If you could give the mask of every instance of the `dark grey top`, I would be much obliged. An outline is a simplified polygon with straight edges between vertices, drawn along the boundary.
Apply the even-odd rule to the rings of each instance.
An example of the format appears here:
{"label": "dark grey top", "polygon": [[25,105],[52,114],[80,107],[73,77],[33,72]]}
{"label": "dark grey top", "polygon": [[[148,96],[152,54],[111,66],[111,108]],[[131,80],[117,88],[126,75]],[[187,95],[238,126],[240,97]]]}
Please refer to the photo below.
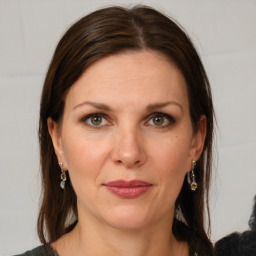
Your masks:
{"label": "dark grey top", "polygon": [[[58,251],[56,251],[51,247],[47,244],[46,245],[42,245],[30,251],[28,251],[22,254],[18,255],[15,256],[59,256],[57,252]],[[193,256],[200,256],[199,254],[195,253],[194,252]]]}
{"label": "dark grey top", "polygon": [[16,255],[17,256],[59,256],[57,252],[58,251],[56,251],[48,244],[44,244],[46,245],[42,245],[37,247],[32,250],[26,252],[22,254]]}

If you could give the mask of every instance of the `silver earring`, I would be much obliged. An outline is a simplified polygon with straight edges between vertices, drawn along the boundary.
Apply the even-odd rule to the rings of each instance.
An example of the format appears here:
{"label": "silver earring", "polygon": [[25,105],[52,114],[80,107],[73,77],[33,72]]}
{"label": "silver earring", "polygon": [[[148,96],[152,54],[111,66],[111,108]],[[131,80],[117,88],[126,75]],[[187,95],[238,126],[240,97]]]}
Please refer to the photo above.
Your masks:
{"label": "silver earring", "polygon": [[198,188],[198,183],[196,181],[196,177],[194,171],[196,165],[196,161],[192,160],[192,170],[188,172],[187,173],[187,177],[188,183],[190,187],[191,190],[194,191]]}
{"label": "silver earring", "polygon": [[65,182],[67,178],[66,179],[66,174],[64,170],[62,168],[62,164],[60,161],[59,165],[61,170],[61,179],[60,186],[63,190],[65,187]]}

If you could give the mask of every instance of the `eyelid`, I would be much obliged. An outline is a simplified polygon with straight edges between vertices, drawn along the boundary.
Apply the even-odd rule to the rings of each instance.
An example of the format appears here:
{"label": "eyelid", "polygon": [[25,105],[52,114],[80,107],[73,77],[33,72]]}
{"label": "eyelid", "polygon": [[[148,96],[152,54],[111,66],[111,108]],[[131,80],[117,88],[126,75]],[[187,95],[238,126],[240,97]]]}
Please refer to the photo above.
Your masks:
{"label": "eyelid", "polygon": [[169,119],[174,122],[175,122],[175,118],[173,117],[169,114],[162,112],[155,112],[149,115],[150,118],[151,116],[151,118],[156,116],[165,117],[168,119]]}
{"label": "eyelid", "polygon": [[109,122],[108,117],[109,116],[103,113],[99,113],[95,112],[97,113],[92,113],[87,115],[80,119],[80,122],[85,123],[86,123],[87,126],[91,128],[97,128],[95,129],[99,128],[98,129],[103,127],[107,125],[92,125],[86,122],[92,117],[100,117],[104,118],[107,122]]}
{"label": "eyelid", "polygon": [[157,112],[150,114],[147,119],[149,120],[146,123],[150,121],[152,118],[157,117],[163,117],[167,119],[169,123],[169,124],[161,126],[153,125],[151,126],[154,126],[158,128],[165,128],[171,126],[171,125],[176,123],[176,119],[172,116],[166,113],[162,112]]}
{"label": "eyelid", "polygon": [[93,116],[107,118],[107,115],[103,113],[91,113],[87,115],[86,115],[80,119],[82,120],[80,121],[85,121],[89,119],[89,118]]}
{"label": "eyelid", "polygon": [[[176,123],[176,119],[172,116],[166,113],[162,112],[156,112],[152,113],[146,117],[146,126],[153,126],[157,128],[165,128],[171,126],[171,125]],[[85,116],[80,119],[80,122],[85,123],[86,123],[87,126],[91,128],[102,128],[109,125],[110,124],[98,125],[92,125],[87,122],[91,117],[101,117],[105,119],[107,121],[105,122],[112,123],[108,120],[110,119],[108,115],[104,113],[94,112],[96,113],[91,113]],[[154,125],[149,125],[147,124],[153,117],[163,117],[167,119],[168,120],[168,124],[166,125],[158,125],[160,126]]]}

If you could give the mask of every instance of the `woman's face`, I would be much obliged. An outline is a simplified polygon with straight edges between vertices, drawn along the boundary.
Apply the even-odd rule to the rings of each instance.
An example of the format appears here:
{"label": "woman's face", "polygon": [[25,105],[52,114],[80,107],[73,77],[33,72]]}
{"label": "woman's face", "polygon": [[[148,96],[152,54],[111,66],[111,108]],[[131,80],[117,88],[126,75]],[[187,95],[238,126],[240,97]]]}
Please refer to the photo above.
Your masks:
{"label": "woman's face", "polygon": [[98,221],[116,228],[134,229],[152,225],[162,220],[170,221],[173,217],[175,201],[181,189],[186,172],[191,170],[191,161],[199,158],[203,146],[205,134],[205,124],[204,120],[200,123],[198,132],[193,133],[189,110],[189,104],[185,81],[181,73],[173,63],[161,54],[151,51],[142,51],[131,53],[124,53],[106,57],[92,64],[71,88],[67,94],[62,122],[59,126],[50,119],[48,121],[49,131],[52,137],[58,160],[63,163],[63,169],[69,171],[71,181],[77,196],[79,218],[88,218],[92,221]]}

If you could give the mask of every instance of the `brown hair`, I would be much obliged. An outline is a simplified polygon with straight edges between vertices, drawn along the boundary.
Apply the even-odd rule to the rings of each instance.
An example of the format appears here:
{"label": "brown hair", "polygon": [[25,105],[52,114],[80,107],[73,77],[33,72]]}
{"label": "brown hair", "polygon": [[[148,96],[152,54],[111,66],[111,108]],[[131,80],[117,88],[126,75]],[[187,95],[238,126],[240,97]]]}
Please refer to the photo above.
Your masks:
{"label": "brown hair", "polygon": [[176,201],[176,209],[182,217],[189,228],[210,246],[204,222],[205,216],[205,209],[210,223],[208,202],[212,155],[213,123],[213,108],[210,88],[206,73],[199,57],[191,41],[182,28],[169,18],[152,8],[143,6],[137,6],[130,9],[119,7],[111,7],[98,10],[84,17],[74,24],[64,35],[58,44],[47,72],[42,93],[39,128],[39,133],[42,179],[42,202],[38,220],[38,232],[41,243],[52,242],[73,228],[77,220],[76,195],[68,176],[64,192],[59,186],[60,178],[60,171],[47,126],[47,120],[50,116],[56,123],[61,120],[64,108],[64,99],[68,90],[91,64],[97,60],[111,54],[115,54],[124,51],[138,51],[145,49],[159,51],[172,60],[178,67],[186,80],[189,99],[191,120],[195,130],[202,114],[207,116],[207,133],[203,153],[197,164],[195,171],[199,186],[196,192],[191,192],[185,180],[181,191]]}

